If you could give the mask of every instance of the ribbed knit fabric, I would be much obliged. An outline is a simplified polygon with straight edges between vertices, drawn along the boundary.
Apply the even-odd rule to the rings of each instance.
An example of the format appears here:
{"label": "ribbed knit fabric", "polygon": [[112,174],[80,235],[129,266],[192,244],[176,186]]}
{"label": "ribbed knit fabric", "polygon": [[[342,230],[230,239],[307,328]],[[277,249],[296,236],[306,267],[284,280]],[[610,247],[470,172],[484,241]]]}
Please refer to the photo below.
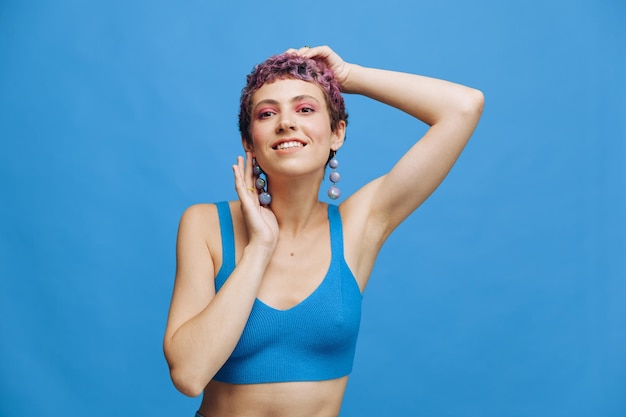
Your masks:
{"label": "ribbed knit fabric", "polygon": [[[341,217],[337,206],[328,205],[328,216],[330,225],[331,263],[327,274],[316,290],[300,303],[287,310],[277,310],[256,299],[242,335],[231,356],[214,377],[218,381],[236,384],[328,380],[348,375],[352,369],[357,337],[360,324],[362,295],[355,279],[344,259]],[[235,267],[235,251],[232,221],[228,202],[217,203],[222,239],[223,263],[215,279],[216,291],[220,289]]]}

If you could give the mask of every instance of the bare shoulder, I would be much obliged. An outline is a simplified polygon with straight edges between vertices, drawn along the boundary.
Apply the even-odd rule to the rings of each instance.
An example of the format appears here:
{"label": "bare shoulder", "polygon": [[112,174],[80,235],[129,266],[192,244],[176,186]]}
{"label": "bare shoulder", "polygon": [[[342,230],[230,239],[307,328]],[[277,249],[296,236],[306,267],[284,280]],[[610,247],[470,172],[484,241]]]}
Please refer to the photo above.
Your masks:
{"label": "bare shoulder", "polygon": [[[185,241],[195,242],[194,246],[197,246],[200,241],[204,242],[213,262],[216,271],[221,264],[221,259],[222,245],[220,219],[217,204],[211,203],[194,204],[186,209],[181,218],[179,227],[178,246],[185,246]],[[228,204],[230,210],[231,218],[237,241],[239,241],[242,228],[242,221],[238,201],[229,201]]]}
{"label": "bare shoulder", "polygon": [[221,262],[221,239],[220,220],[218,212],[217,205],[212,203],[202,203],[193,205],[187,208],[181,217],[179,228],[178,246],[185,246],[186,241],[194,242],[194,246],[203,241],[210,254],[214,265],[219,265]]}
{"label": "bare shoulder", "polygon": [[212,254],[215,253],[214,248],[214,242],[219,241],[219,219],[217,213],[217,207],[213,204],[196,204],[187,208],[183,213],[181,217],[178,230],[177,245],[177,279],[181,276],[185,276],[188,269],[196,269],[198,260],[206,259],[211,261],[211,265],[215,263]]}
{"label": "bare shoulder", "polygon": [[207,225],[217,220],[217,209],[215,204],[205,203],[191,205],[183,212],[180,222],[181,226],[189,226],[194,227],[202,225],[202,224]]}

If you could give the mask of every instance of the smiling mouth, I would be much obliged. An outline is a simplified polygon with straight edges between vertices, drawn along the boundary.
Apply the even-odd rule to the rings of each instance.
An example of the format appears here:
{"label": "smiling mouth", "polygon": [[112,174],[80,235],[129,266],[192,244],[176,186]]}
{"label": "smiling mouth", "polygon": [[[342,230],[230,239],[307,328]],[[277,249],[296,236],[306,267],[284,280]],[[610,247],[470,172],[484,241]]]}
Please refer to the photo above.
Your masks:
{"label": "smiling mouth", "polygon": [[278,150],[290,149],[295,148],[300,148],[306,146],[304,143],[297,141],[293,140],[295,141],[288,141],[282,142],[276,145],[273,149]]}

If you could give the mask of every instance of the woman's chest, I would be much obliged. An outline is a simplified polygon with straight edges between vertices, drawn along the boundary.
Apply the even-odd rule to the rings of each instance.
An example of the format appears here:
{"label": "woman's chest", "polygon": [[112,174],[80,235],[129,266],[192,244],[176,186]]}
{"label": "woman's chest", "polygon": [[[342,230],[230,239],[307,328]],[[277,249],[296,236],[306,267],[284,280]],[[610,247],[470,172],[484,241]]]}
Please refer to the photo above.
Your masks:
{"label": "woman's chest", "polygon": [[280,310],[286,310],[300,303],[316,291],[324,281],[329,271],[331,265],[332,253],[328,237],[321,236],[317,239],[303,239],[303,241],[296,241],[290,240],[280,241],[268,266],[263,277],[257,298],[266,304]]}

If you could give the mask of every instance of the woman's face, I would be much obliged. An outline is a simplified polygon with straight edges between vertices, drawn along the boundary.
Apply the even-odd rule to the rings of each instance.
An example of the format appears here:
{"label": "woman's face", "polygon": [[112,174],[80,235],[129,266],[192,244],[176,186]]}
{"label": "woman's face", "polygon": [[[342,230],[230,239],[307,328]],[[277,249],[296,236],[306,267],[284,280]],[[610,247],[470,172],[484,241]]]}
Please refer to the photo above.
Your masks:
{"label": "woman's face", "polygon": [[247,149],[252,151],[259,164],[267,174],[283,174],[292,175],[304,174],[324,167],[331,149],[336,150],[342,145],[345,131],[345,122],[341,122],[334,133],[331,129],[330,116],[323,91],[316,84],[300,80],[288,79],[280,79],[272,83],[264,85],[255,92],[252,98],[250,131],[252,140],[251,148],[244,143]]}

